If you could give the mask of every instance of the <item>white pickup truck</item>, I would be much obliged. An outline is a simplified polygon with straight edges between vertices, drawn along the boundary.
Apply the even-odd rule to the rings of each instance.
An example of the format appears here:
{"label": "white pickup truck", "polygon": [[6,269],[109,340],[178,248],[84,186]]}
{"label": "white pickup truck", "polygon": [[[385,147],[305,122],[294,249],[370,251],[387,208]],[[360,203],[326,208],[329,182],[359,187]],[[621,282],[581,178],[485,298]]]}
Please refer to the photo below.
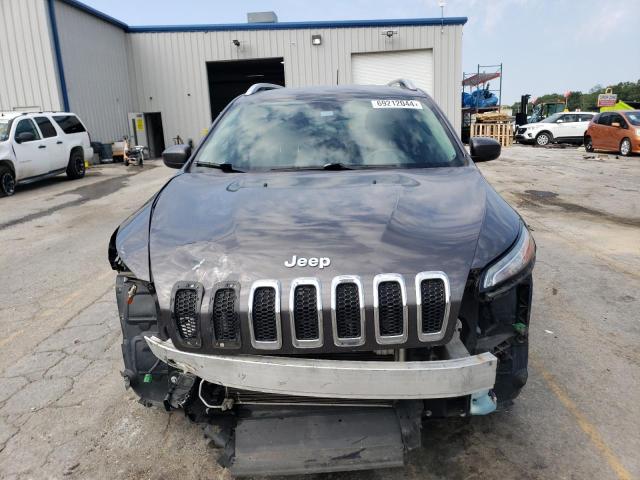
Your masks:
{"label": "white pickup truck", "polygon": [[29,183],[65,172],[70,179],[82,178],[85,173],[85,162],[93,157],[93,150],[90,145],[90,138],[84,125],[75,114],[64,112],[40,112],[34,113],[0,112],[0,196],[8,196],[14,194],[16,185]]}

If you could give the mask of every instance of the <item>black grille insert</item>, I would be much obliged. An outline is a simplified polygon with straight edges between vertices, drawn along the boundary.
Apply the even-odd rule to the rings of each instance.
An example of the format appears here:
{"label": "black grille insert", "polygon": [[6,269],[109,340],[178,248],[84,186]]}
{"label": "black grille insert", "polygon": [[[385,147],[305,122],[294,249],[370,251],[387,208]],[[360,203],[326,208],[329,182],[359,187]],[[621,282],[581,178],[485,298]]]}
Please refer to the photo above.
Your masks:
{"label": "black grille insert", "polygon": [[403,315],[403,306],[401,286],[399,282],[395,281],[383,281],[378,284],[378,308],[379,330],[381,336],[395,336],[404,334]]}
{"label": "black grille insert", "polygon": [[439,278],[422,280],[420,285],[421,305],[421,317],[422,333],[437,333],[442,329],[446,307],[445,289],[445,285],[443,280]]}
{"label": "black grille insert", "polygon": [[252,309],[252,323],[255,340],[267,342],[277,341],[276,298],[276,290],[272,287],[259,287],[254,290]]}
{"label": "black grille insert", "polygon": [[199,329],[197,319],[197,311],[198,295],[196,290],[190,289],[177,289],[174,301],[174,316],[180,337],[185,340],[196,340],[199,336]]}
{"label": "black grille insert", "polygon": [[335,314],[337,331],[337,335],[339,339],[358,338],[362,336],[359,288],[356,283],[341,283],[336,286],[335,297]]}
{"label": "black grille insert", "polygon": [[319,339],[319,325],[317,295],[317,288],[313,285],[297,285],[294,291],[294,304],[293,313],[296,339],[301,340],[315,340]]}
{"label": "black grille insert", "polygon": [[232,288],[222,288],[217,290],[214,297],[213,310],[213,325],[215,338],[217,342],[237,342],[239,339],[239,316],[236,307],[236,291]]}

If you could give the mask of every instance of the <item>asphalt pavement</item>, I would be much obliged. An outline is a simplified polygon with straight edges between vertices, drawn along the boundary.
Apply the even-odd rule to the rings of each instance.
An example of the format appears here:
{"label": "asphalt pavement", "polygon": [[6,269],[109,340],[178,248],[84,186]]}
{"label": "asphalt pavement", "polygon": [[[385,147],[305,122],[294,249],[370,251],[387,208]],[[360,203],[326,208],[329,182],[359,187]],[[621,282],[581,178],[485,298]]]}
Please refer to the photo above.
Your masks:
{"label": "asphalt pavement", "polygon": [[[486,177],[521,214],[533,230],[538,247],[530,338],[530,377],[524,391],[511,409],[485,417],[429,421],[424,425],[423,448],[410,454],[405,469],[310,476],[310,479],[640,479],[640,241],[640,159],[587,154],[582,150],[515,146],[505,150],[501,159],[479,165]],[[107,262],[107,243],[115,227],[160,188],[174,172],[155,160],[141,168],[107,165],[91,168],[84,179],[70,182],[63,176],[18,189],[15,196],[0,200],[0,479],[108,479],[231,478],[215,461],[216,450],[207,447],[199,427],[190,423],[181,412],[170,413],[141,406],[130,391],[125,391],[121,376],[120,329],[113,288],[114,275]]]}

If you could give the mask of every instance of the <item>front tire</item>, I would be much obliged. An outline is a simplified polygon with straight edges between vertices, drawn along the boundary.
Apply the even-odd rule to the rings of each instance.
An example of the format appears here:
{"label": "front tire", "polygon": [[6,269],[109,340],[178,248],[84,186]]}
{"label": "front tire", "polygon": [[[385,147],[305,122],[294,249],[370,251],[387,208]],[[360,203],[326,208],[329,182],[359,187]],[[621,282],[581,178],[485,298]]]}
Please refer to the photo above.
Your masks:
{"label": "front tire", "polygon": [[593,152],[594,152],[593,142],[591,137],[589,136],[585,136],[584,141],[585,150],[590,153]]}
{"label": "front tire", "polygon": [[536,136],[535,141],[538,146],[546,146],[552,143],[553,139],[552,135],[550,133],[546,132],[542,132]]}
{"label": "front tire", "polygon": [[13,195],[15,192],[15,183],[16,185],[15,176],[11,170],[11,169],[5,166],[0,166],[0,197],[9,196]]}
{"label": "front tire", "polygon": [[628,138],[624,138],[626,139],[623,139],[620,145],[619,151],[621,155],[626,157],[631,155],[632,150],[632,146],[631,142]]}

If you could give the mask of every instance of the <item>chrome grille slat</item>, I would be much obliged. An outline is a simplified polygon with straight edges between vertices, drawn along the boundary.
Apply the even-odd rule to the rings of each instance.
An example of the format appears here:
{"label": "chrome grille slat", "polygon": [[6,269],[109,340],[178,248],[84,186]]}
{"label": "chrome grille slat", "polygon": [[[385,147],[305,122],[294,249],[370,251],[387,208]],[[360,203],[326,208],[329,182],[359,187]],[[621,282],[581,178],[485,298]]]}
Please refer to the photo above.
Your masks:
{"label": "chrome grille slat", "polygon": [[282,346],[282,342],[280,298],[280,288],[278,280],[261,280],[253,283],[249,297],[249,307],[248,316],[250,333],[252,346],[257,349],[272,350],[280,349]]}
{"label": "chrome grille slat", "polygon": [[289,314],[291,321],[292,342],[295,347],[302,348],[314,348],[323,346],[323,324],[321,294],[321,289],[320,284],[316,278],[299,278],[292,281],[290,293],[289,310]]}
{"label": "chrome grille slat", "polygon": [[[336,346],[358,346],[365,343],[365,327],[364,292],[361,280],[358,276],[348,275],[338,276],[333,278],[331,286],[331,305],[333,340]],[[356,290],[356,298],[352,297],[348,299],[339,297],[339,288],[351,288]]]}
{"label": "chrome grille slat", "polygon": [[445,334],[449,316],[450,306],[450,289],[449,280],[446,274],[440,271],[418,272],[415,281],[416,297],[417,325],[418,337],[420,341],[436,341],[442,339]]}
{"label": "chrome grille slat", "polygon": [[408,320],[406,288],[403,276],[399,274],[381,274],[375,276],[373,283],[374,305],[374,324],[377,344],[398,344],[406,342],[408,335]]}

